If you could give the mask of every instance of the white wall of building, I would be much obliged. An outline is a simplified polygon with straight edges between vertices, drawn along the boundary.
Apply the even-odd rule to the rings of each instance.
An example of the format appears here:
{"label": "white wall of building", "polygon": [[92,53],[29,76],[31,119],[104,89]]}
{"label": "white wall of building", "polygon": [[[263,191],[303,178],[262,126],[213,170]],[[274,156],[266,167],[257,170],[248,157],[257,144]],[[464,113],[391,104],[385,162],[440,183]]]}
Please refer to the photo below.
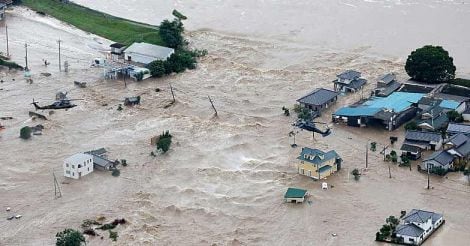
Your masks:
{"label": "white wall of building", "polygon": [[64,160],[63,166],[64,172],[64,176],[67,177],[75,179],[79,179],[81,177],[93,172],[93,156],[88,154],[86,154],[78,153]]}

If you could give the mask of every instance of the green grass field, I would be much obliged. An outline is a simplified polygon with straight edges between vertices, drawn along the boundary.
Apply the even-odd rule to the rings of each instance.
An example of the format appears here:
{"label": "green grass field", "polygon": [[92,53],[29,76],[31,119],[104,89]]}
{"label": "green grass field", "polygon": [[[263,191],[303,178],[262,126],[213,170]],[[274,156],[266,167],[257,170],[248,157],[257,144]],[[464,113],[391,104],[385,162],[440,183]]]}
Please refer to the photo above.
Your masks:
{"label": "green grass field", "polygon": [[81,6],[71,3],[61,3],[57,0],[22,0],[23,4],[31,9],[45,13],[57,19],[70,24],[84,31],[98,35],[113,41],[128,45],[134,42],[145,42],[160,45],[165,45],[158,34],[158,27],[132,21],[116,17]]}

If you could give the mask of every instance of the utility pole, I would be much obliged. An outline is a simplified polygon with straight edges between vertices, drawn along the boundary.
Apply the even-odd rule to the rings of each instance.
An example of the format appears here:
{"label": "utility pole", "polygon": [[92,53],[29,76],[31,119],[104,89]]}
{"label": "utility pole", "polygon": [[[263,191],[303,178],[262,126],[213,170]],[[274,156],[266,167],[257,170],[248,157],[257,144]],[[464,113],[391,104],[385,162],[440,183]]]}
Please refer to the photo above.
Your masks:
{"label": "utility pole", "polygon": [[389,178],[391,179],[392,178],[391,173],[390,163],[388,164],[389,174]]}
{"label": "utility pole", "polygon": [[6,24],[5,28],[6,34],[6,43],[7,53],[7,57],[10,57],[9,50],[9,40],[8,31],[8,27]]}
{"label": "utility pole", "polygon": [[211,104],[213,109],[214,109],[215,113],[215,116],[218,116],[218,114],[216,109],[211,98],[210,97],[209,95],[208,98]]}
{"label": "utility pole", "polygon": [[30,70],[28,68],[28,50],[27,48],[28,46],[26,42],[24,46],[25,48],[25,62],[26,64],[25,69],[26,71]]}
{"label": "utility pole", "polygon": [[59,50],[59,70],[61,73],[61,42],[62,42],[59,37],[59,40],[56,42],[58,42]]}
{"label": "utility pole", "polygon": [[54,171],[53,170],[54,186],[55,194],[55,198],[60,198],[62,196],[59,184],[55,175]]}
{"label": "utility pole", "polygon": [[173,98],[173,102],[171,103],[175,103],[176,99],[175,101],[175,97],[173,89],[171,84],[169,84],[171,92]]}
{"label": "utility pole", "polygon": [[430,174],[429,165],[427,165],[427,188],[429,191],[430,187]]}
{"label": "utility pole", "polygon": [[368,167],[368,149],[369,141],[367,141],[366,146],[366,157],[365,161],[367,162],[365,162],[366,166],[366,170]]}

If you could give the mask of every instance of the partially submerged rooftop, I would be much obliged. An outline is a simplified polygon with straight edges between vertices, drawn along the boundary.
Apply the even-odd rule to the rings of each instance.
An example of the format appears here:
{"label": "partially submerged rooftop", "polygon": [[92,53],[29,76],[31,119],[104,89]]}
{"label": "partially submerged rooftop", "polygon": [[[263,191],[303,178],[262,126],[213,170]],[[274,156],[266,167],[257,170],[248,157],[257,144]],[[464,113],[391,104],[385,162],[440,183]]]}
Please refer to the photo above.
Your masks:
{"label": "partially submerged rooftop", "polygon": [[307,190],[296,188],[288,188],[284,196],[284,198],[304,198],[306,196]]}
{"label": "partially submerged rooftop", "polygon": [[417,141],[432,142],[430,141],[437,142],[438,142],[442,140],[442,138],[441,134],[433,132],[421,131],[412,130],[408,130],[406,133],[405,138],[406,140]]}
{"label": "partially submerged rooftop", "polygon": [[401,219],[407,223],[424,223],[428,221],[430,217],[431,218],[433,223],[434,223],[439,220],[443,216],[440,214],[428,211],[416,209],[413,209]]}
{"label": "partially submerged rooftop", "polygon": [[322,88],[319,88],[305,96],[297,100],[300,103],[306,104],[319,106],[327,103],[331,100],[338,96],[338,93],[334,91]]}

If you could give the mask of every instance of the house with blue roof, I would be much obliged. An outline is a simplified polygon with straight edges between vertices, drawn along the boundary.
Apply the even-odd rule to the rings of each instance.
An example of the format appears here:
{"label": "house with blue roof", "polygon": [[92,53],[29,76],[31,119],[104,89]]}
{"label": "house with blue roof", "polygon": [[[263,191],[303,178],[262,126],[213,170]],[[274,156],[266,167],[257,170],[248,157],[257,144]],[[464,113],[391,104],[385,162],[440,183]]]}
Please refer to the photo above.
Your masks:
{"label": "house with blue roof", "polygon": [[326,152],[322,151],[318,149],[313,149],[306,147],[301,149],[302,150],[298,158],[299,162],[298,167],[298,173],[312,178],[316,180],[323,179],[327,177],[341,169],[341,164],[342,160],[338,154],[333,150]]}
{"label": "house with blue roof", "polygon": [[398,92],[394,92],[386,97],[372,97],[368,100],[358,105],[350,106],[341,108],[333,114],[333,122],[338,123],[346,123],[348,126],[363,127],[370,125],[380,125],[391,131],[399,127],[399,126],[415,117],[418,111],[417,102],[425,95],[422,93]]}
{"label": "house with blue roof", "polygon": [[425,240],[436,230],[444,223],[443,215],[437,213],[421,210],[416,209],[412,209],[409,213],[402,218],[403,223],[397,226],[393,233],[398,243],[410,245],[421,245],[424,240]]}

